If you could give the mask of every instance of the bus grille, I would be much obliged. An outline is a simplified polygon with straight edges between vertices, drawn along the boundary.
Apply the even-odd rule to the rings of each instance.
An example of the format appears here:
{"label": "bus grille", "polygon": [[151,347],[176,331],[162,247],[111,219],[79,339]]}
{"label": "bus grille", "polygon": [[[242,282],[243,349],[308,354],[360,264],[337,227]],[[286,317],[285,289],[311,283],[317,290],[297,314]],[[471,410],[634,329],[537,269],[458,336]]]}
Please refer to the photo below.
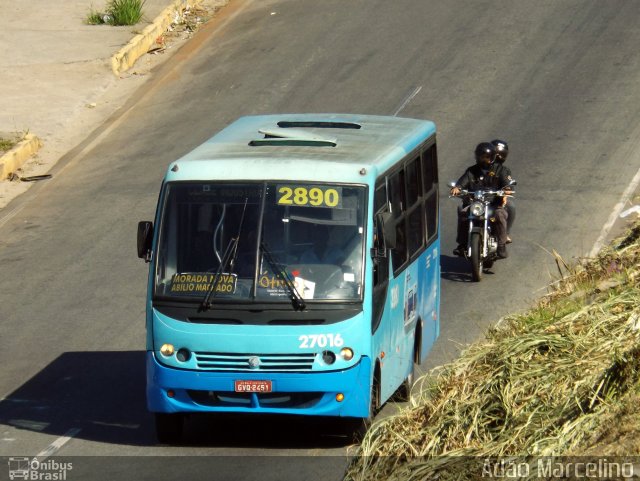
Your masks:
{"label": "bus grille", "polygon": [[316,354],[312,353],[272,354],[241,354],[197,352],[195,354],[197,365],[199,369],[215,371],[289,371],[311,371]]}
{"label": "bus grille", "polygon": [[[280,408],[301,409],[310,408],[317,404],[322,398],[323,393],[315,392],[249,393],[220,392],[189,390],[187,392],[190,397],[195,403],[206,406],[219,407],[270,408]],[[251,401],[255,396],[255,402]]]}

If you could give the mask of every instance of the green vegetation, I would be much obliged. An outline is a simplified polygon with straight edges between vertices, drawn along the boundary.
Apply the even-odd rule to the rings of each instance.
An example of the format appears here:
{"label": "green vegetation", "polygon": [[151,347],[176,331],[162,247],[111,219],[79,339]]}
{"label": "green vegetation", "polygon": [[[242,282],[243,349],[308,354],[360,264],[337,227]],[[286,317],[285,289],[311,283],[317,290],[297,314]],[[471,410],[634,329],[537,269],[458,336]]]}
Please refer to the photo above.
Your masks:
{"label": "green vegetation", "polygon": [[480,479],[482,472],[482,461],[488,457],[561,456],[627,456],[640,454],[640,226],[639,222],[623,237],[592,259],[571,267],[555,254],[560,276],[552,286],[552,291],[527,313],[508,317],[489,330],[485,340],[472,345],[455,361],[422,378],[414,389],[410,405],[395,415],[375,423],[365,437],[345,478],[358,481]]}
{"label": "green vegetation", "polygon": [[86,19],[86,23],[90,25],[96,25],[105,24],[104,19],[107,18],[106,15],[96,11],[91,8],[91,9]]}
{"label": "green vegetation", "polygon": [[7,139],[0,137],[0,152],[5,152],[11,149],[15,146],[16,142],[15,140],[11,139]]}
{"label": "green vegetation", "polygon": [[27,133],[19,132],[15,132],[17,133],[12,133],[8,134],[6,133],[0,134],[0,154],[4,153],[10,150],[14,147],[20,142],[24,139]]}
{"label": "green vegetation", "polygon": [[86,23],[94,25],[99,24],[107,24],[117,26],[130,25],[134,25],[142,19],[143,15],[143,7],[146,0],[110,0],[104,13],[97,12],[92,8],[86,19]]}

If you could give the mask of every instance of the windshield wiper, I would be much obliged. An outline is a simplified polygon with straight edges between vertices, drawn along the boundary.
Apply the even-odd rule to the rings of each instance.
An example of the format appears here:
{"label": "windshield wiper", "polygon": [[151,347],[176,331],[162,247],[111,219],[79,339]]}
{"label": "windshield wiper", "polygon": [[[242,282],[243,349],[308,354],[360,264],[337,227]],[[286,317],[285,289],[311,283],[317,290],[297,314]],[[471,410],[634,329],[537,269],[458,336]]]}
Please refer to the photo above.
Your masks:
{"label": "windshield wiper", "polygon": [[219,265],[209,286],[207,292],[200,305],[199,311],[205,311],[211,309],[213,305],[212,301],[217,293],[217,289],[222,279],[222,273],[224,273],[228,265],[229,267],[229,274],[233,274],[238,250],[238,246],[241,233],[248,200],[248,197],[245,202],[238,230],[236,237],[231,238],[226,248],[220,261]]}
{"label": "windshield wiper", "polygon": [[267,262],[277,277],[284,281],[285,285],[288,289],[293,306],[297,310],[303,310],[306,308],[306,304],[303,298],[295,286],[295,283],[292,281],[283,265],[277,261],[265,243],[261,242],[260,247]]}

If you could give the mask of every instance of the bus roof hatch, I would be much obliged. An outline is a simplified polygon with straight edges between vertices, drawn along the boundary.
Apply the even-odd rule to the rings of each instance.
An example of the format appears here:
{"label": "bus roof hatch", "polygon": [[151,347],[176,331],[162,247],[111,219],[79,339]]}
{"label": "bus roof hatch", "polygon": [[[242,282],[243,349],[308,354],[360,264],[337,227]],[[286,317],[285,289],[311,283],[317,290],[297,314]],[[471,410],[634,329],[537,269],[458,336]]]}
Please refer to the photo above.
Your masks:
{"label": "bus roof hatch", "polygon": [[334,137],[327,137],[318,135],[301,129],[281,128],[275,128],[271,129],[259,129],[259,133],[265,138],[252,140],[249,145],[255,146],[260,145],[287,145],[330,146],[334,147],[337,146],[337,139]]}

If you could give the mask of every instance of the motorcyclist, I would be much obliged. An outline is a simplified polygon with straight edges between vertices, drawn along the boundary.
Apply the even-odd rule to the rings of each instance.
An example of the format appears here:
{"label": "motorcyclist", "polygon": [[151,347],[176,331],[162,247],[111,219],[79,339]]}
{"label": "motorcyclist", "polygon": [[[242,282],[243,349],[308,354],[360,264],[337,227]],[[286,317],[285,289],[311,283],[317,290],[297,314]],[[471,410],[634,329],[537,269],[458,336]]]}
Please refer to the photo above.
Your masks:
{"label": "motorcyclist", "polygon": [[[499,139],[495,139],[490,142],[496,147],[496,162],[501,164],[508,178],[511,179],[511,172],[509,168],[504,165],[505,162],[509,153],[509,148],[507,142]],[[511,236],[511,229],[516,217],[516,206],[513,197],[507,197],[505,208],[508,214],[507,225],[507,244],[512,242]]]}
{"label": "motorcyclist", "polygon": [[[462,190],[498,190],[509,186],[511,180],[500,163],[496,163],[496,148],[491,142],[481,142],[475,149],[475,155],[476,163],[468,168],[451,189],[450,194],[454,196],[459,196]],[[507,237],[507,212],[504,208],[503,198],[494,200],[495,229],[498,242],[497,254],[499,258],[507,258],[508,254],[506,249]],[[470,203],[469,199],[465,198],[462,205],[458,207],[457,248],[452,252],[456,255],[463,256],[467,248],[467,230],[466,217],[467,209]]]}

